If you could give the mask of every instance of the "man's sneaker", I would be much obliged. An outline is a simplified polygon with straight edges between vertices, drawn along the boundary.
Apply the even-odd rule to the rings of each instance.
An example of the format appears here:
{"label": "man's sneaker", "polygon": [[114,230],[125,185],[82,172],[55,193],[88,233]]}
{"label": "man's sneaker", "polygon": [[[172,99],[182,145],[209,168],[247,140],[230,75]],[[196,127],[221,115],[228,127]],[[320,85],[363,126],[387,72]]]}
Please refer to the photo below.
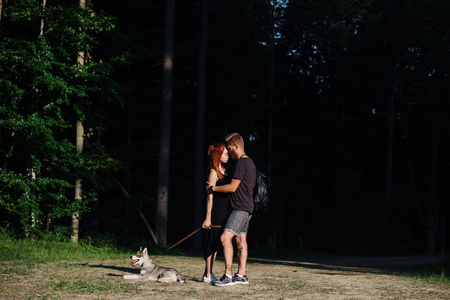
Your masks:
{"label": "man's sneaker", "polygon": [[218,280],[212,272],[210,275],[210,277],[203,276],[202,279],[203,282],[208,283],[213,283],[217,281],[218,281]]}
{"label": "man's sneaker", "polygon": [[249,283],[248,279],[246,275],[241,276],[243,277],[237,275],[237,272],[233,277],[233,279],[232,277],[234,283],[237,284],[247,284]]}
{"label": "man's sneaker", "polygon": [[232,277],[229,277],[225,274],[224,274],[221,279],[215,282],[214,285],[219,286],[224,286],[235,285],[235,283],[233,281]]}

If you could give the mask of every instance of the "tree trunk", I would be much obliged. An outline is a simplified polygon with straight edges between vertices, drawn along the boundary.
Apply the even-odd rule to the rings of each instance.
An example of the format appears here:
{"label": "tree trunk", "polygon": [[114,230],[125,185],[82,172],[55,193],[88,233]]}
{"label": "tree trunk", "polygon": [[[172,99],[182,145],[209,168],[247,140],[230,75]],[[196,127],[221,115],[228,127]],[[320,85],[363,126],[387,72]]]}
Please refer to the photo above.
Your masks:
{"label": "tree trunk", "polygon": [[[274,88],[275,59],[275,42],[276,26],[277,8],[277,4],[275,0],[272,9],[272,16],[271,32],[270,55],[269,78],[269,99],[268,122],[268,159],[267,166],[268,170],[267,175],[269,188],[271,184],[272,162],[272,150],[273,128],[273,110]],[[268,222],[268,228],[266,228],[266,248],[272,250],[276,248],[276,231],[273,222]]]}
{"label": "tree trunk", "polygon": [[446,237],[445,224],[446,218],[445,220],[446,212],[445,206],[442,206],[442,209],[438,210],[440,211],[440,242],[439,253],[441,254],[445,254],[446,249],[445,244],[446,246]]}
{"label": "tree trunk", "polygon": [[438,205],[436,189],[437,173],[438,152],[439,138],[439,126],[438,105],[436,102],[435,105],[432,121],[433,119],[433,128],[431,144],[430,167],[429,186],[426,216],[426,253],[430,255],[435,254],[435,240],[437,232],[439,222]]}
{"label": "tree trunk", "polygon": [[[72,233],[71,240],[77,244],[79,237],[79,212],[76,210],[77,204],[81,202],[82,186],[82,178],[78,177],[75,181],[75,197],[74,195],[75,210],[72,214],[72,223],[71,221]],[[84,133],[84,127],[82,122],[79,118],[76,122],[76,147],[77,155],[80,155],[83,151],[84,145],[84,141],[83,137]],[[85,54],[83,50],[78,53],[78,64],[81,68],[85,63]],[[86,8],[85,7],[85,0],[80,0],[79,4],[82,9]],[[78,162],[81,164],[81,160]]]}
{"label": "tree trunk", "polygon": [[[84,129],[82,122],[78,119],[76,122],[76,147],[77,155],[81,154],[83,150],[84,143],[83,139]],[[72,215],[72,220],[71,224],[72,228],[72,233],[71,240],[77,244],[79,237],[79,214],[76,208]],[[75,181],[75,194],[74,199],[75,207],[81,202],[82,186],[82,180],[79,176]],[[81,163],[81,160],[78,162]]]}
{"label": "tree trunk", "polygon": [[[36,172],[34,167],[34,163],[31,158],[31,155],[28,155],[27,160],[27,175],[31,182],[32,181],[36,180]],[[36,220],[34,212],[32,210],[31,215],[31,226],[32,228],[36,226]],[[44,20],[45,19],[41,19],[40,28],[40,36],[43,36]],[[38,98],[39,93],[37,88],[33,87],[35,97]],[[32,198],[36,197],[35,196],[35,190],[33,187],[30,196]],[[46,4],[46,0],[43,0],[43,5],[42,9],[45,10]],[[1,12],[2,4],[0,0],[0,2],[0,19],[1,17]],[[27,234],[28,236],[28,231]]]}
{"label": "tree trunk", "polygon": [[[44,19],[41,19],[40,30],[40,36],[43,36],[44,32],[43,34],[44,26]],[[45,10],[47,0],[43,0],[43,10]],[[0,1],[0,7],[1,5],[1,0]]]}
{"label": "tree trunk", "polygon": [[386,158],[385,181],[384,206],[383,204],[383,223],[382,242],[382,246],[385,247],[387,246],[389,233],[390,223],[389,217],[390,209],[391,196],[392,186],[392,171],[393,159],[394,127],[394,109],[395,93],[395,89],[394,84],[391,89],[391,94],[389,98],[388,111],[388,134],[387,139]]}
{"label": "tree trunk", "polygon": [[[127,68],[128,92],[127,97],[128,95],[128,125],[126,145],[126,158],[125,175],[126,189],[131,192],[131,175],[130,171],[131,165],[131,143],[133,124],[134,99],[134,98],[131,94],[132,87],[131,86],[131,62],[129,62]],[[124,225],[124,238],[127,238],[129,235],[129,224],[128,220],[129,216],[129,210],[130,204],[129,197],[126,197],[125,201],[125,212],[124,216],[127,221]]]}
{"label": "tree trunk", "polygon": [[[50,229],[52,221],[52,214],[50,211],[47,215],[46,227],[48,231]],[[44,34],[44,20],[42,17],[41,21],[40,30],[40,36],[43,36]],[[46,4],[47,0],[43,0],[43,10],[45,10],[46,6]],[[1,3],[0,4],[1,6]],[[0,1],[1,2],[1,0]]]}
{"label": "tree trunk", "polygon": [[165,43],[164,53],[163,68],[162,98],[161,109],[161,119],[159,157],[158,180],[155,225],[156,236],[162,246],[167,246],[167,230],[169,193],[169,177],[170,155],[171,118],[172,102],[173,76],[173,63],[174,31],[175,0],[166,0],[166,7]]}
{"label": "tree trunk", "polygon": [[[204,159],[206,151],[204,151],[205,123],[206,86],[206,73],[207,53],[208,31],[208,0],[202,0],[202,10],[199,53],[198,87],[197,110],[195,145],[195,160],[194,211],[193,230],[196,230],[202,223],[205,199],[205,170]],[[198,252],[201,247],[201,235],[197,234],[192,238],[191,250],[194,252]]]}
{"label": "tree trunk", "polygon": [[[0,0],[0,21],[1,23],[2,15],[2,6],[3,8],[2,0]],[[1,29],[0,31],[1,33]]]}
{"label": "tree trunk", "polygon": [[411,183],[411,192],[413,200],[416,206],[416,210],[417,216],[421,224],[421,226],[425,228],[425,219],[422,204],[419,197],[417,192],[416,181],[416,177],[414,173],[412,159],[410,140],[409,127],[408,106],[407,104],[404,112],[405,118],[405,140],[406,160],[406,164],[410,179]]}
{"label": "tree trunk", "polygon": [[[30,187],[32,183],[32,182],[36,180],[36,172],[34,166],[34,164],[32,160],[31,155],[28,155],[27,160],[27,178],[28,176]],[[31,226],[33,229],[36,225],[36,217],[33,210],[32,212],[31,210]],[[36,198],[35,197],[35,189],[33,188],[31,188],[31,192],[29,196],[32,199]],[[28,236],[29,234],[28,230],[27,229],[26,235]]]}

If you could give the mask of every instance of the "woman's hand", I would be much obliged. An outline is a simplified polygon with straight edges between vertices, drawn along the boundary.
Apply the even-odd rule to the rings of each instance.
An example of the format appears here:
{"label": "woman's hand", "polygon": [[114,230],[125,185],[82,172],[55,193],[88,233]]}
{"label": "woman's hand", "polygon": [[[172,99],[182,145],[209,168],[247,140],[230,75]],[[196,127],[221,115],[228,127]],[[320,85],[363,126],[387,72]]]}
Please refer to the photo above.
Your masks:
{"label": "woman's hand", "polygon": [[202,228],[207,229],[211,229],[211,220],[209,219],[205,219],[203,223]]}

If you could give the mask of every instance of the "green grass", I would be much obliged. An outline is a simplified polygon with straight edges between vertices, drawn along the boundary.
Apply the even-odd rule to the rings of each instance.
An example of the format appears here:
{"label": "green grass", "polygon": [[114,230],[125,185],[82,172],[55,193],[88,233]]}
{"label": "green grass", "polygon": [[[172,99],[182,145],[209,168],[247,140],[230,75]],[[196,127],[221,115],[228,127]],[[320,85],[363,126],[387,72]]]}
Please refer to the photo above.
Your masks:
{"label": "green grass", "polygon": [[406,277],[437,283],[442,283],[450,286],[450,259],[446,259],[445,261],[439,264],[433,265],[418,266],[416,268],[401,272],[401,275]]}
{"label": "green grass", "polygon": [[[113,293],[137,293],[140,289],[141,283],[136,283],[114,280],[107,276],[97,276],[95,272],[87,272],[93,270],[91,264],[98,265],[107,260],[120,260],[127,259],[130,254],[130,249],[119,249],[106,243],[94,246],[90,241],[81,241],[77,244],[70,242],[59,241],[48,238],[39,239],[31,238],[19,239],[0,229],[0,269],[3,276],[2,281],[3,287],[16,284],[16,276],[24,276],[29,279],[24,283],[21,289],[10,289],[7,295],[14,298],[30,297],[31,293],[37,298],[58,298],[60,293],[85,294],[106,295]],[[115,266],[107,263],[107,265]]]}
{"label": "green grass", "polygon": [[[77,244],[70,242],[53,240],[49,238],[38,239],[32,238],[18,239],[0,228],[0,261],[9,261],[8,266],[2,270],[3,274],[24,274],[23,265],[27,265],[29,269],[33,269],[42,263],[53,262],[57,261],[61,263],[65,261],[88,262],[95,260],[105,261],[110,260],[123,259],[138,249],[132,249],[118,248],[111,244],[108,239],[93,242],[93,240],[81,241]],[[443,263],[436,265],[432,265],[420,266],[410,270],[402,271],[398,274],[411,278],[450,285],[450,259],[446,259]],[[292,252],[286,251],[282,253],[278,252],[276,256],[269,252],[265,253],[257,253],[259,257],[295,257],[299,255],[298,252]],[[159,253],[165,249],[147,243],[152,248],[148,250],[152,253]],[[85,282],[84,289],[103,289],[102,285],[96,286],[89,285],[89,282]],[[302,256],[316,256],[320,257],[325,256],[322,254],[302,252]],[[73,284],[65,287],[69,289],[77,289],[77,284]],[[302,284],[300,280],[298,288],[302,288]],[[179,251],[175,251],[169,254],[178,254]],[[147,242],[143,241],[141,245],[145,246]],[[78,285],[84,285],[81,280]]]}
{"label": "green grass", "polygon": [[94,282],[91,280],[78,280],[74,281],[68,280],[62,280],[54,284],[50,284],[50,288],[56,291],[65,289],[71,291],[75,293],[97,293],[101,294],[115,292],[126,292],[133,291],[137,289],[139,285],[137,284],[124,282],[122,283],[114,283],[110,281],[104,281]]}
{"label": "green grass", "polygon": [[59,260],[86,261],[94,259],[100,259],[102,260],[123,258],[125,253],[130,254],[129,250],[122,250],[109,246],[94,246],[90,243],[81,241],[77,244],[70,242],[65,242],[53,240],[49,238],[39,239],[30,238],[22,239],[18,239],[7,233],[3,230],[0,230],[0,260],[7,261],[20,261],[23,263],[38,263]]}

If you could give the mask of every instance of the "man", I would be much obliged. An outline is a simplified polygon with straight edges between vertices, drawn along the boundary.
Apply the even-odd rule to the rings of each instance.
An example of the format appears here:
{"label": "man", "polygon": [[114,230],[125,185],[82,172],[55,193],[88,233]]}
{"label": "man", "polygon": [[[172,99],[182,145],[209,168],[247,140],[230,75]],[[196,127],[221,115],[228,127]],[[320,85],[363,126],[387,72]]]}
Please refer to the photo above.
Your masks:
{"label": "man", "polygon": [[[253,198],[253,192],[256,181],[256,168],[251,158],[246,155],[244,148],[244,142],[242,137],[237,133],[231,133],[224,138],[227,145],[227,149],[231,158],[237,161],[233,170],[230,184],[219,186],[207,186],[207,193],[217,192],[224,193],[230,193],[230,200],[232,211],[227,221],[221,236],[221,241],[224,249],[225,267],[225,272],[222,278],[214,283],[217,286],[225,286],[237,284],[248,284],[248,279],[246,275],[246,267],[248,254],[247,235],[248,228],[254,207]],[[235,236],[236,241],[238,260],[238,272],[232,277],[233,247],[232,240]]]}

